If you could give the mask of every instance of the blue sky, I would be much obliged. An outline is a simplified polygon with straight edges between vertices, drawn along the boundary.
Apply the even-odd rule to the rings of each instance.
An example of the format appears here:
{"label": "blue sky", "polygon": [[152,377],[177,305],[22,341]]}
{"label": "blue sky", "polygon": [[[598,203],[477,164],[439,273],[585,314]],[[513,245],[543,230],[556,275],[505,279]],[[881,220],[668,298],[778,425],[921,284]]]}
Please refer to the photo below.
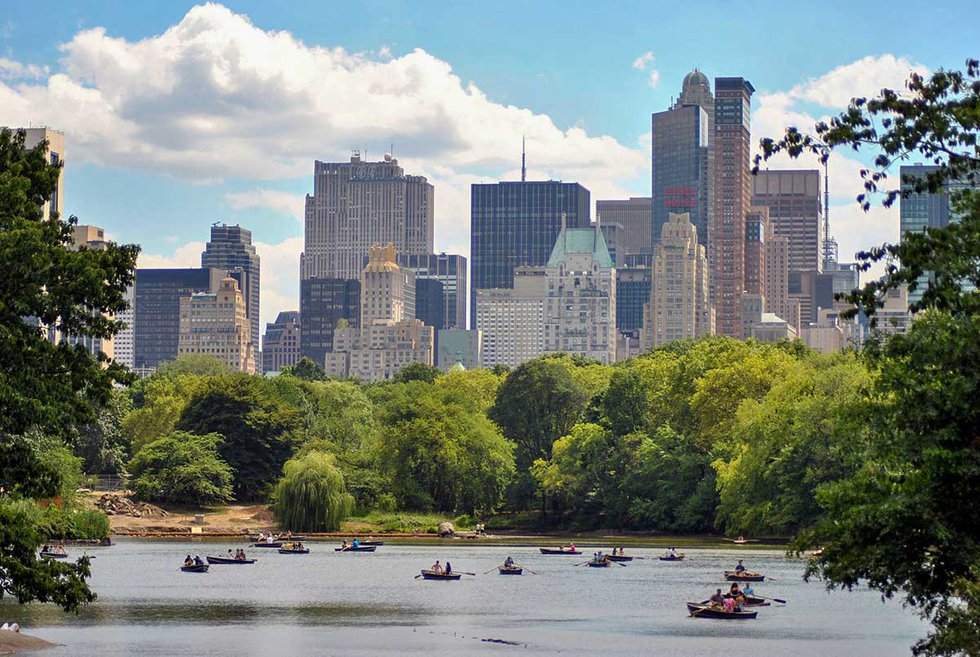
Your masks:
{"label": "blue sky", "polygon": [[[296,303],[297,259],[302,246],[301,199],[311,186],[312,159],[344,159],[354,147],[378,158],[390,145],[407,171],[428,176],[436,186],[437,249],[468,252],[468,185],[474,181],[514,177],[519,169],[520,135],[527,134],[531,176],[578,180],[593,190],[593,199],[649,194],[649,114],[667,107],[684,74],[696,65],[710,75],[743,75],[755,85],[753,139],[840,110],[850,97],[901,84],[909,71],[958,66],[976,50],[975,26],[967,2],[936,3],[923,13],[921,4],[886,2],[656,2],[231,2],[203,7],[181,2],[8,2],[0,19],[0,124],[42,123],[65,130],[67,142],[66,208],[84,221],[105,226],[116,239],[144,245],[143,266],[196,265],[211,221],[239,222],[252,229],[263,258],[263,320]],[[831,164],[832,218],[843,256],[898,234],[895,211],[877,210],[865,218],[853,205],[859,161],[838,156]]]}

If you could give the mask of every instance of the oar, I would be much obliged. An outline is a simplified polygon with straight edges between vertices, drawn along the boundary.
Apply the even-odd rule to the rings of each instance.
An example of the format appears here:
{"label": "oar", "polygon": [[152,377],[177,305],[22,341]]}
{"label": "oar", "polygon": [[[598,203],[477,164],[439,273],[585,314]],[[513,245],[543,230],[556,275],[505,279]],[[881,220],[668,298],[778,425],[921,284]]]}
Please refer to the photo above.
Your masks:
{"label": "oar", "polygon": [[529,573],[534,575],[538,574],[533,571],[525,567],[523,567],[523,570],[525,570]]}
{"label": "oar", "polygon": [[488,574],[494,570],[497,570],[498,568],[499,567],[495,567],[489,570],[482,574]]}
{"label": "oar", "polygon": [[756,595],[753,597],[761,598],[759,599],[766,600],[771,600],[778,603],[783,604],[787,604],[787,601],[785,600],[780,599],[776,598],[769,598],[761,596]]}
{"label": "oar", "polygon": [[454,571],[452,572],[457,573],[471,576],[475,576],[477,575],[476,573],[461,571]]}
{"label": "oar", "polygon": [[575,566],[575,567],[587,564],[591,561],[591,559],[584,562],[572,565]]}
{"label": "oar", "polygon": [[413,578],[416,579],[417,579],[423,576],[422,575],[421,573],[417,575]]}

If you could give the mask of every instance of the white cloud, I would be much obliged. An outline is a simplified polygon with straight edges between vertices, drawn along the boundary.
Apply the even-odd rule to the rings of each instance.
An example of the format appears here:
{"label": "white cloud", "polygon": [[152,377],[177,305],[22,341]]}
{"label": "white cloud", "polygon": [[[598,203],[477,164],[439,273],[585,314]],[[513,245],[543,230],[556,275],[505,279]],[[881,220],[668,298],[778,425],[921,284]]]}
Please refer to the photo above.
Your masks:
{"label": "white cloud", "polygon": [[137,268],[197,268],[201,266],[201,256],[206,247],[206,243],[202,241],[194,241],[180,246],[170,255],[141,252],[137,262]]}
{"label": "white cloud", "polygon": [[0,79],[40,79],[47,76],[50,72],[49,67],[32,64],[25,64],[0,56]]}
{"label": "white cloud", "polygon": [[233,209],[265,208],[294,217],[300,223],[304,222],[305,204],[305,196],[298,194],[292,194],[284,191],[261,188],[240,192],[229,192],[225,194],[225,199]]}
{"label": "white cloud", "polygon": [[653,62],[655,58],[652,51],[648,51],[643,54],[635,59],[632,64],[632,68],[639,70],[645,70],[648,65]]}
{"label": "white cloud", "polygon": [[920,64],[913,64],[908,59],[888,54],[877,56],[870,55],[849,64],[840,66],[823,75],[796,86],[789,93],[790,97],[819,105],[823,107],[838,108],[846,107],[853,97],[870,97],[878,93],[883,87],[902,92],[911,72],[927,74],[930,70]]}
{"label": "white cloud", "polygon": [[659,86],[660,78],[660,74],[658,70],[654,69],[650,71],[648,82],[651,88],[656,88]]}
{"label": "white cloud", "polygon": [[103,27],[82,31],[63,47],[62,69],[42,83],[13,88],[0,84],[0,114],[13,123],[39,122],[63,128],[71,139],[73,158],[100,164],[164,172],[202,183],[233,176],[257,180],[293,178],[309,173],[313,159],[345,158],[352,146],[379,153],[395,138],[401,161],[411,172],[427,173],[439,165],[459,173],[513,165],[522,133],[539,156],[536,164],[555,177],[579,180],[588,186],[598,179],[641,179],[643,158],[611,137],[590,135],[575,127],[562,129],[547,115],[490,100],[475,84],[458,78],[450,64],[418,48],[397,58],[382,49],[377,56],[334,48],[307,45],[285,31],[265,31],[219,4],[196,6],[164,33],[135,42],[109,35]]}

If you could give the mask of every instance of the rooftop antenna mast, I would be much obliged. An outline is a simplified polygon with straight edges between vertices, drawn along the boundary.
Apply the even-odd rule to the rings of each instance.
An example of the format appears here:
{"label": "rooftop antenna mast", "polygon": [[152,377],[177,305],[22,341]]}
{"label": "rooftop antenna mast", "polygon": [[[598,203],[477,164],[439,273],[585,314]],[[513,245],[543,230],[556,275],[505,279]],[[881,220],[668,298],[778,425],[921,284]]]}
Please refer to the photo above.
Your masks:
{"label": "rooftop antenna mast", "polygon": [[521,178],[521,182],[526,182],[526,136],[522,134],[522,157]]}
{"label": "rooftop antenna mast", "polygon": [[829,205],[829,157],[823,161],[825,174],[824,183],[824,237],[822,246],[823,266],[824,271],[835,269],[838,261],[838,246],[835,240],[830,236]]}

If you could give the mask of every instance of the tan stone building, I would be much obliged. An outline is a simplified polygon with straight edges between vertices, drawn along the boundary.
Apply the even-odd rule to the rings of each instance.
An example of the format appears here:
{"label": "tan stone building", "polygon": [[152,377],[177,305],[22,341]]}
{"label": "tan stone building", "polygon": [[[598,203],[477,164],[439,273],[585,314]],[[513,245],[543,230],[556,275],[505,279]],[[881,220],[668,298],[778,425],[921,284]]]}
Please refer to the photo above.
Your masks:
{"label": "tan stone building", "polygon": [[708,273],[708,263],[704,246],[698,243],[697,232],[687,213],[670,215],[668,222],[663,227],[660,242],[656,247],[651,267],[651,294],[645,318],[642,339],[645,349],[677,340],[714,334],[714,312],[709,302]]}
{"label": "tan stone building", "polygon": [[416,362],[433,365],[435,329],[414,318],[415,312],[415,281],[413,271],[398,266],[394,244],[383,246],[375,245],[370,248],[368,263],[361,274],[361,300],[360,327],[338,326],[333,334],[333,353],[326,353],[324,365],[327,375],[339,377],[351,377],[367,381],[390,380],[403,367]]}
{"label": "tan stone building", "polygon": [[198,293],[180,299],[180,320],[178,355],[199,354],[213,356],[240,372],[254,374],[256,370],[254,348],[250,333],[250,323],[247,317],[245,298],[236,280],[226,276],[220,282],[216,292]]}

